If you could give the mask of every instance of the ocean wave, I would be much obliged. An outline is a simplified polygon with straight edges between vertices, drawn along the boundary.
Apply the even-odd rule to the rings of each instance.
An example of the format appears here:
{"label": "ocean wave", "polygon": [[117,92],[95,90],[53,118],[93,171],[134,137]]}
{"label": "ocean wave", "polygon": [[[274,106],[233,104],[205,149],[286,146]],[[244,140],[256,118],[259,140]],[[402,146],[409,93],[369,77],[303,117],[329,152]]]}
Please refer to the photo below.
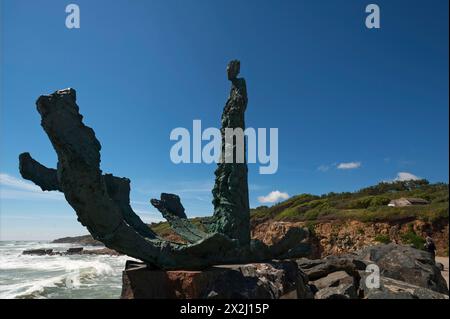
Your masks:
{"label": "ocean wave", "polygon": [[[91,255],[49,256],[34,256],[17,254],[17,249],[7,250],[3,249],[0,258],[0,298],[8,299],[15,298],[89,298],[92,291],[97,293],[94,297],[118,297],[120,293],[121,274],[126,261],[130,257],[122,256]],[[20,244],[21,250],[24,245]]]}
{"label": "ocean wave", "polygon": [[31,299],[29,298],[36,299],[45,298],[44,292],[46,288],[58,287],[62,287],[66,280],[66,276],[62,275],[49,278],[37,280],[31,280],[25,283],[14,284],[3,286],[0,291],[0,298],[5,299],[17,299],[15,298]]}

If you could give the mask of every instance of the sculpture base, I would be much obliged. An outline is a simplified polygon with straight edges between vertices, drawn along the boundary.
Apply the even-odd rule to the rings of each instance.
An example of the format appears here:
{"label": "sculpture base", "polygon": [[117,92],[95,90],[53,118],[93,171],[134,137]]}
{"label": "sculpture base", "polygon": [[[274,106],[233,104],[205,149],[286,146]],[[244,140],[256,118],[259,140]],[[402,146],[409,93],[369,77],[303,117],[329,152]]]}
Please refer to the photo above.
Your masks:
{"label": "sculpture base", "polygon": [[294,261],[273,261],[265,263],[257,263],[229,265],[220,265],[197,271],[180,270],[168,271],[150,269],[143,263],[128,261],[123,276],[122,299],[280,299],[312,298],[313,296],[307,285],[306,277]]}

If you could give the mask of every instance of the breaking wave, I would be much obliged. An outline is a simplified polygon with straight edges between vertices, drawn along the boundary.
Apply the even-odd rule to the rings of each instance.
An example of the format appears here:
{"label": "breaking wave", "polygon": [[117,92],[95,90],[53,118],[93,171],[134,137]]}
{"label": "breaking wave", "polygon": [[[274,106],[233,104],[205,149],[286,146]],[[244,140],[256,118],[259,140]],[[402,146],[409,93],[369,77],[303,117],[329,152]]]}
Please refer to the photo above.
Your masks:
{"label": "breaking wave", "polygon": [[22,255],[22,250],[41,248],[52,248],[56,251],[63,251],[75,246],[68,244],[52,244],[40,242],[0,242],[0,298],[6,299],[19,298],[109,298],[119,298],[121,289],[121,274],[126,261],[130,257],[122,256],[91,255],[39,256]]}

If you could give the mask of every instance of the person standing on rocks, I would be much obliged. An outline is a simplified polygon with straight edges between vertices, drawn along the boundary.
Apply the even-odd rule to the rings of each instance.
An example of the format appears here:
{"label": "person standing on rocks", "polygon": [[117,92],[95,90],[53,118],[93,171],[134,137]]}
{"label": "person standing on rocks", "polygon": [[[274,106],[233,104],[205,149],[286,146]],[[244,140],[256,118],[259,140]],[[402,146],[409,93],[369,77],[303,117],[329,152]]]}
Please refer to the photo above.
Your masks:
{"label": "person standing on rocks", "polygon": [[433,239],[429,236],[427,236],[426,239],[426,241],[424,245],[424,249],[429,252],[432,256],[433,259],[435,259],[436,246],[435,245]]}

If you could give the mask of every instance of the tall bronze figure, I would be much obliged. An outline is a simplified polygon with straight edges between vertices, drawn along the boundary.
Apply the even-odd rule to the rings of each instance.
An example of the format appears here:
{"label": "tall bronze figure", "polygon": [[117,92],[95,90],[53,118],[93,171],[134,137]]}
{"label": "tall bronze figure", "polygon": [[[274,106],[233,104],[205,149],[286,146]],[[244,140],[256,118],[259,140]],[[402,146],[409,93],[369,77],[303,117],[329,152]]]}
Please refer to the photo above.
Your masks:
{"label": "tall bronze figure", "polygon": [[[221,120],[221,125],[222,147],[221,160],[215,172],[215,185],[213,189],[214,221],[212,230],[226,234],[230,238],[237,239],[241,245],[248,245],[250,242],[250,216],[248,182],[248,169],[245,160],[245,142],[242,148],[237,148],[238,137],[232,141],[232,145],[229,145],[229,155],[227,155],[225,135],[227,129],[239,129],[245,130],[245,113],[248,101],[246,84],[245,79],[237,77],[240,72],[240,61],[234,60],[227,65],[227,75],[232,84],[229,97],[224,108]],[[238,163],[239,154],[244,159],[244,163]],[[226,162],[226,156],[230,156],[232,163]],[[241,151],[243,154],[236,153]]]}

